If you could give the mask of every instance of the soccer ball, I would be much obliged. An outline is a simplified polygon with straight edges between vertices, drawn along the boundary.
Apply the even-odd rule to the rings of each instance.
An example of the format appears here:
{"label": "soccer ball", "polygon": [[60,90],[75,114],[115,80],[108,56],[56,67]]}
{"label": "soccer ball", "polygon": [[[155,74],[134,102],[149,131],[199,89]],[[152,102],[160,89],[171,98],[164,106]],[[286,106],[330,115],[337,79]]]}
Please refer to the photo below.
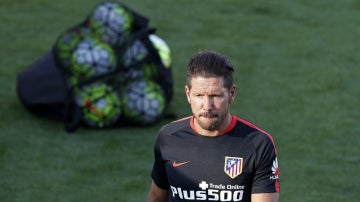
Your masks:
{"label": "soccer ball", "polygon": [[96,39],[92,38],[86,38],[79,42],[76,48],[72,54],[70,70],[72,74],[76,76],[81,79],[86,79],[105,74],[115,70],[116,68],[116,57],[114,52],[112,48],[107,44]]}
{"label": "soccer ball", "polygon": [[123,55],[121,61],[123,65],[125,71],[124,77],[128,80],[148,79],[151,80],[157,76],[158,74],[158,67],[155,63],[149,62],[145,62],[144,58],[148,57],[149,53],[148,49],[145,45],[141,40],[135,40],[126,50]]}
{"label": "soccer ball", "polygon": [[71,59],[72,54],[77,45],[85,36],[89,35],[89,31],[88,29],[83,27],[79,27],[79,28],[72,30],[67,31],[61,34],[58,38],[56,42],[54,47],[55,55],[59,62],[61,66],[67,69],[70,67]]}
{"label": "soccer ball", "polygon": [[155,80],[159,74],[159,70],[158,66],[154,63],[145,63],[141,66],[141,70],[143,74],[142,73],[142,78],[153,80]]}
{"label": "soccer ball", "polygon": [[151,124],[157,121],[163,113],[165,108],[165,100],[164,93],[160,86],[156,83],[152,81],[138,80],[139,81],[134,81],[128,84],[125,88],[123,96],[124,102],[124,115],[129,121],[133,123],[146,125]]}
{"label": "soccer ball", "polygon": [[104,2],[96,7],[89,19],[89,26],[93,33],[102,40],[111,45],[121,45],[131,32],[133,22],[133,18],[130,12],[127,11],[122,4],[113,2]]}
{"label": "soccer ball", "polygon": [[149,80],[156,80],[158,75],[159,75],[159,71],[158,67],[155,63],[147,62],[149,63],[144,63],[140,65],[142,66],[136,66],[132,68],[127,69],[122,76],[125,80],[125,81],[140,80],[138,79]]}
{"label": "soccer ball", "polygon": [[[128,46],[122,57],[120,62],[122,63],[126,70],[126,75],[124,76],[128,79],[156,79],[159,73],[159,68],[156,63],[150,62],[143,63],[149,55],[149,50],[141,40],[135,40],[132,44]],[[170,49],[164,41],[159,37],[153,34],[148,37],[158,54],[164,67],[170,68],[171,64]]]}
{"label": "soccer ball", "polygon": [[89,126],[101,128],[103,127],[110,126],[116,122],[119,118],[122,112],[121,107],[121,100],[118,92],[116,91],[110,86],[104,83],[96,83],[91,85],[82,87],[76,95],[75,100],[77,105],[82,108],[83,118],[84,123]]}
{"label": "soccer ball", "polygon": [[170,68],[171,64],[170,48],[169,47],[164,40],[157,36],[157,35],[152,34],[148,36],[153,45],[157,50],[162,62],[165,67]]}
{"label": "soccer ball", "polygon": [[[135,40],[126,50],[123,56],[122,61],[123,59],[123,64],[125,67],[129,67],[134,65],[148,56],[149,52],[147,48],[143,42],[139,40]],[[161,59],[162,64],[166,67],[169,68],[171,65],[170,47],[159,37],[156,35],[152,34],[148,36],[148,37],[150,41],[158,53]]]}
{"label": "soccer ball", "polygon": [[149,51],[148,52],[147,48],[143,42],[139,40],[135,40],[132,44],[129,45],[124,53],[122,58],[122,62],[124,67],[129,69],[131,67],[135,65],[140,61],[144,59],[148,55]]}

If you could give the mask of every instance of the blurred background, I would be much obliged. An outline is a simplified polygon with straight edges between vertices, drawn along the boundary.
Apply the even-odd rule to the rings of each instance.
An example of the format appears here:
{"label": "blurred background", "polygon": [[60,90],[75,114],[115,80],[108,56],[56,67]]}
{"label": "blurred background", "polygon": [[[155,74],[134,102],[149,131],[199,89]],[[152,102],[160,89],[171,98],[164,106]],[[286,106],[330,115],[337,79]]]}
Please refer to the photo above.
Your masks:
{"label": "blurred background", "polygon": [[[229,56],[236,68],[235,77],[237,88],[236,100],[232,107],[232,112],[269,132],[275,139],[279,153],[281,201],[303,202],[308,201],[358,201],[360,178],[359,138],[360,74],[360,41],[360,2],[355,0],[336,1],[282,0],[256,0],[196,1],[180,0],[169,2],[150,0],[125,0],[120,2],[150,19],[150,26],[157,28],[156,34],[166,41],[171,50],[174,79],[174,98],[169,108],[180,118],[191,113],[184,94],[185,69],[188,58],[198,50],[214,50]],[[22,1],[0,0],[0,19],[2,24],[0,34],[0,181],[0,201],[145,201],[151,180],[150,176],[153,160],[153,145],[157,132],[162,125],[172,120],[166,119],[153,126],[97,130],[82,128],[71,134],[65,132],[63,124],[34,116],[27,111],[18,99],[16,92],[16,76],[50,49],[62,32],[84,20],[100,1],[70,0],[55,1],[49,0],[28,0]]]}

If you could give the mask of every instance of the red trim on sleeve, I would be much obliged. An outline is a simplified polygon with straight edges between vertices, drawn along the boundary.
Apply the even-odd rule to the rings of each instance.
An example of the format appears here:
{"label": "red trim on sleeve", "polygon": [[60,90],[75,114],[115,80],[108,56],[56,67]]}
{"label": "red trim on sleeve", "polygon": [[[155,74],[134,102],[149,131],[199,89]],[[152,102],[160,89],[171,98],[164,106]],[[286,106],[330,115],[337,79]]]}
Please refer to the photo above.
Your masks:
{"label": "red trim on sleeve", "polygon": [[270,138],[271,141],[274,146],[275,150],[275,154],[277,155],[277,152],[274,140],[272,136],[267,132],[256,126],[250,122],[245,120],[238,117],[236,117],[237,120],[257,130],[258,130],[263,133]]}
{"label": "red trim on sleeve", "polygon": [[[276,154],[277,156],[277,152],[274,140],[272,136],[267,132],[256,126],[250,122],[245,120],[238,117],[236,117],[237,120],[249,126],[250,127],[251,127],[258,130],[267,136],[268,136],[272,143],[274,147],[275,156]],[[281,192],[280,191],[279,179],[276,179],[275,184],[275,188],[277,193]],[[279,175],[279,173],[278,173],[275,175]],[[279,172],[279,170],[276,171]]]}

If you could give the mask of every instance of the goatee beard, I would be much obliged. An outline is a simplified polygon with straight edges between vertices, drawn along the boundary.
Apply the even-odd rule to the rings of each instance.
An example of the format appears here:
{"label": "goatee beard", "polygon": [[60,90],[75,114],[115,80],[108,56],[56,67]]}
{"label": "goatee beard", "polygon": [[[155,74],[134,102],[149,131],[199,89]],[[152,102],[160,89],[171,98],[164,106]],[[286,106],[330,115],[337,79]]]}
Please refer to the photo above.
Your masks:
{"label": "goatee beard", "polygon": [[199,118],[197,118],[197,121],[201,128],[205,129],[203,130],[213,131],[217,130],[219,126],[220,121],[218,120],[214,122],[209,125],[205,124],[200,120],[202,118],[200,117],[212,119],[213,118],[219,118],[218,114],[217,114],[210,112],[205,112],[200,114],[199,113]]}

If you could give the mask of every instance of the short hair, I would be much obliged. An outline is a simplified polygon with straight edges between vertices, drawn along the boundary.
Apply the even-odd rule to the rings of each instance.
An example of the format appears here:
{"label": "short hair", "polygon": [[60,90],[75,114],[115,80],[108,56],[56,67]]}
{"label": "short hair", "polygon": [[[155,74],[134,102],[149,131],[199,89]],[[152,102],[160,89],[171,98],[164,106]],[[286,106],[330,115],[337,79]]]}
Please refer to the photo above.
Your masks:
{"label": "short hair", "polygon": [[189,60],[187,67],[187,76],[186,85],[191,89],[191,79],[194,77],[201,76],[206,78],[215,77],[222,77],[224,82],[224,87],[230,90],[233,85],[233,75],[234,69],[229,58],[221,54],[214,51],[200,51],[192,56]]}

